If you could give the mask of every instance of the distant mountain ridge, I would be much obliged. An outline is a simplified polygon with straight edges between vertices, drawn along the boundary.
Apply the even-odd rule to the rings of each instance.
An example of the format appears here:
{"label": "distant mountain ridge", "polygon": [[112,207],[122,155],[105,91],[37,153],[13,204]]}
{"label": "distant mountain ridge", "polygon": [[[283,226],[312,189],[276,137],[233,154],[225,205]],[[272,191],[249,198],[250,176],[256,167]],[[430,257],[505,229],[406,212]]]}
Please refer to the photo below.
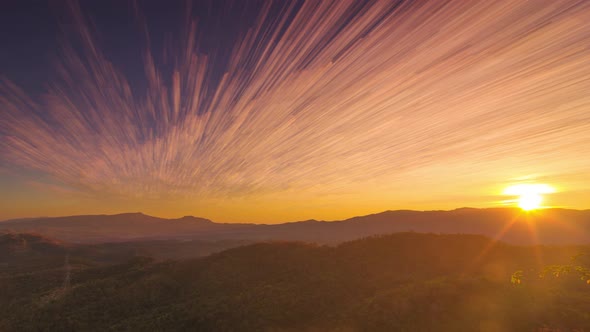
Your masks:
{"label": "distant mountain ridge", "polygon": [[240,240],[257,241],[276,240],[301,241],[323,243],[337,243],[375,235],[402,232],[410,232],[452,234],[456,233],[484,235],[496,239],[517,244],[590,244],[590,210],[548,209],[527,212],[514,208],[491,208],[485,209],[461,208],[448,211],[421,211],[403,210],[389,211],[337,221],[324,221],[310,220],[277,224],[232,224],[216,223],[208,219],[189,216],[175,219],[158,218],[140,213],[128,213],[112,215],[93,215],[11,220],[0,222],[0,230],[27,233],[33,232],[67,242],[84,243],[121,242],[140,240],[176,239],[181,240]]}
{"label": "distant mountain ridge", "polygon": [[171,235],[204,231],[214,228],[218,225],[207,219],[189,216],[173,219],[158,218],[140,213],[125,213],[113,215],[86,215],[59,217],[47,217],[36,219],[22,219],[0,222],[0,230],[7,230],[18,232],[35,233],[70,242],[114,242],[163,237],[167,238]]}

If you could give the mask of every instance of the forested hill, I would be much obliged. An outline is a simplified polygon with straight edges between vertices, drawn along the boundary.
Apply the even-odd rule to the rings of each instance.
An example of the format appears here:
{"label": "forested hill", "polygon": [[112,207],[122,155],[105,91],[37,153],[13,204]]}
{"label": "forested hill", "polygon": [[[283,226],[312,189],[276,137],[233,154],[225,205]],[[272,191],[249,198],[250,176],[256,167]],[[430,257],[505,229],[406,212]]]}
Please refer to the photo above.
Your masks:
{"label": "forested hill", "polygon": [[589,247],[529,247],[506,245],[478,235],[445,235],[400,233],[347,242],[334,247],[290,242],[260,243],[234,248],[199,259],[157,262],[145,257],[136,257],[123,263],[107,265],[93,262],[92,258],[64,261],[61,253],[53,253],[61,259],[61,264],[11,273],[9,269],[2,269],[0,287],[0,331],[105,331],[348,331],[539,331],[544,328],[562,331],[590,330]]}
{"label": "forested hill", "polygon": [[376,214],[351,218],[346,220],[329,222],[312,220],[270,225],[216,223],[206,219],[187,216],[176,219],[166,219],[149,216],[139,213],[30,219],[0,222],[0,230],[7,230],[24,233],[32,232],[69,242],[89,243],[120,242],[175,239],[190,240],[233,240],[256,241],[279,240],[300,241],[320,243],[338,243],[375,235],[409,231],[448,234],[478,234],[516,244],[590,244],[590,210],[545,209],[527,212],[518,209],[504,208],[482,209],[463,208],[450,211],[388,211]]}

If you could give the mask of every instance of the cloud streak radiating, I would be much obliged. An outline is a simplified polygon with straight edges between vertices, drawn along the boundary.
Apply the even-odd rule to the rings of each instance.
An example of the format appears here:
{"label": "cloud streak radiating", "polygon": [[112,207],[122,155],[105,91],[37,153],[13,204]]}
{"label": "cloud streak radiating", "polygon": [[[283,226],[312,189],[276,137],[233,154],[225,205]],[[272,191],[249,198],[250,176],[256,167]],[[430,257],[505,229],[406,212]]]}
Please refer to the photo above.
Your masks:
{"label": "cloud streak radiating", "polygon": [[168,50],[173,56],[167,68],[158,64],[150,47],[144,53],[145,89],[138,87],[102,53],[78,6],[72,5],[81,47],[65,46],[57,69],[60,78],[47,83],[47,93],[36,99],[7,80],[1,90],[0,146],[3,165],[41,172],[60,184],[86,195],[149,198],[191,197],[205,199],[244,198],[292,192],[308,194],[310,199],[318,195],[353,191],[383,193],[403,182],[427,187],[429,176],[464,179],[466,173],[474,174],[483,183],[505,176],[521,176],[536,173],[546,176],[587,172],[590,161],[590,1],[389,1],[306,1],[301,4],[286,2],[278,12],[268,2],[233,47],[221,78],[214,83],[213,54],[201,51],[197,21],[188,20],[178,47]]}

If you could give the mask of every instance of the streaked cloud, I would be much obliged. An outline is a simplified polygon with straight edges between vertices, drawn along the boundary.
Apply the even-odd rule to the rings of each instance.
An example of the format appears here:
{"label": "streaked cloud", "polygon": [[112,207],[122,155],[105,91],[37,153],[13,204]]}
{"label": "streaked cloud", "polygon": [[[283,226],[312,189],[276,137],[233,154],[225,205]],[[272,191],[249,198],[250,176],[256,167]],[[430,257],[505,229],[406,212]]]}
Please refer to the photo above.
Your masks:
{"label": "streaked cloud", "polygon": [[50,82],[44,98],[35,98],[8,81],[3,82],[0,97],[0,122],[2,165],[40,172],[66,188],[88,195],[143,199],[256,199],[276,195],[292,195],[307,198],[362,195],[391,197],[391,201],[404,201],[398,188],[413,188],[429,202],[436,187],[455,181],[457,189],[489,185],[532,174],[548,179],[578,172],[580,182],[590,183],[590,24],[590,1],[439,1],[399,2],[373,1],[360,6],[358,1],[305,1],[301,7],[286,2],[279,15],[265,5],[254,25],[247,29],[233,50],[220,84],[213,84],[211,58],[200,50],[195,21],[187,22],[181,44],[168,52],[175,55],[172,71],[156,63],[153,54],[162,50],[147,49],[144,56],[146,91],[140,91],[101,51],[75,4],[73,13],[83,46],[81,50],[65,45],[61,62],[56,67],[61,79]]}

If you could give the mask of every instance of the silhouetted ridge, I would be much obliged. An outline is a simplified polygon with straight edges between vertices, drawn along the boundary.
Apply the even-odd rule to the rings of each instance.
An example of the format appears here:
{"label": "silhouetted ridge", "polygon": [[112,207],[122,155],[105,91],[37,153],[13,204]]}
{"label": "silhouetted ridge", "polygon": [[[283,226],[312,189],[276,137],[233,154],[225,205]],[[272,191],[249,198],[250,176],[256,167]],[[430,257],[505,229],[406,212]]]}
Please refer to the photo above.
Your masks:
{"label": "silhouetted ridge", "polygon": [[410,231],[428,233],[455,234],[479,234],[513,243],[526,244],[542,243],[547,244],[577,244],[590,243],[590,211],[559,209],[549,209],[527,212],[514,208],[491,208],[485,209],[462,208],[449,211],[421,211],[403,210],[389,211],[332,222],[310,220],[280,224],[229,224],[215,223],[207,219],[189,216],[173,219],[158,218],[140,213],[131,213],[112,215],[75,216],[29,220],[11,221],[0,223],[0,230],[12,230],[18,232],[34,232],[70,242],[104,242],[161,239],[240,240],[253,241],[280,240],[326,243],[337,243],[375,235]]}

